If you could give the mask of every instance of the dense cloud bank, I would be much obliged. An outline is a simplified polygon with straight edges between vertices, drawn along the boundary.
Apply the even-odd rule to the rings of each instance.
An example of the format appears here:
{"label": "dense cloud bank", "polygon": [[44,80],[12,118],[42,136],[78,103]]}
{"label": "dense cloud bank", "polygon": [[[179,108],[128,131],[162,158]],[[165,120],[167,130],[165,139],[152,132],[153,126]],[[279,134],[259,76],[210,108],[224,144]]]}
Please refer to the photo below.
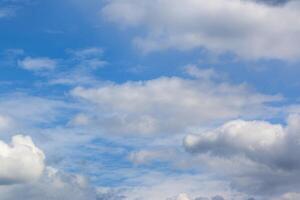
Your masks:
{"label": "dense cloud bank", "polygon": [[146,30],[146,34],[137,35],[134,40],[134,44],[145,52],[155,51],[168,49],[191,50],[189,49],[202,48],[207,49],[215,53],[225,53],[230,52],[240,57],[248,59],[269,58],[294,60],[300,58],[300,52],[298,47],[300,30],[299,17],[299,1],[290,1],[284,4],[283,1],[263,1],[273,4],[282,4],[279,6],[274,6],[253,1],[229,0],[188,0],[184,1],[178,0],[171,1],[165,0],[152,1],[144,0],[112,0],[107,2],[106,6],[102,9],[102,13],[107,20],[117,24],[122,27],[139,27],[144,30]]}
{"label": "dense cloud bank", "polygon": [[233,187],[250,194],[279,195],[290,192],[299,192],[300,183],[298,179],[300,172],[300,160],[297,153],[300,149],[299,141],[300,141],[300,115],[292,115],[288,118],[286,126],[275,124],[263,121],[248,121],[238,120],[229,122],[214,130],[196,135],[190,135],[185,138],[184,145],[187,150],[196,156],[202,156],[203,161],[213,170],[228,177],[231,182]]}

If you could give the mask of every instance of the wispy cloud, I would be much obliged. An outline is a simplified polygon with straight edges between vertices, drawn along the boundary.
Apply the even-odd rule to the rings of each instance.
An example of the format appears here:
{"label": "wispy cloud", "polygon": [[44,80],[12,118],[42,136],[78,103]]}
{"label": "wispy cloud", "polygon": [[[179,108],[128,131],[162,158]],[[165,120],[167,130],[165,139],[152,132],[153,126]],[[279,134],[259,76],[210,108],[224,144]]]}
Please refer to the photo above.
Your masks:
{"label": "wispy cloud", "polygon": [[34,71],[52,70],[56,68],[58,64],[59,63],[55,60],[50,58],[44,57],[37,57],[35,58],[31,57],[27,57],[22,60],[19,60],[18,63],[19,67],[20,67],[27,70]]}

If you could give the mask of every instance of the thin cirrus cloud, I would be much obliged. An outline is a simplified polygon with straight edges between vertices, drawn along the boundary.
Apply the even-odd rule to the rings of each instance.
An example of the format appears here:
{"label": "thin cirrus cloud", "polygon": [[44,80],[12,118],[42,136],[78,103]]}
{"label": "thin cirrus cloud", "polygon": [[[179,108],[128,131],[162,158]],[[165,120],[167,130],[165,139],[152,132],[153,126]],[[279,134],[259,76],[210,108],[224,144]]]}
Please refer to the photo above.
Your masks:
{"label": "thin cirrus cloud", "polygon": [[57,59],[46,57],[34,57],[28,56],[18,60],[17,61],[18,66],[26,70],[33,71],[53,70],[57,68],[59,64],[60,65],[67,66],[70,68],[74,68],[73,65],[77,68],[82,68],[91,69],[89,70],[100,68],[107,64],[107,62],[103,60],[102,59],[103,51],[101,48],[91,47],[92,48],[76,49],[78,50],[71,49],[67,49],[66,51],[67,55],[65,59]]}
{"label": "thin cirrus cloud", "polygon": [[[46,78],[49,85],[76,85],[80,84],[84,85],[97,83],[99,81],[95,78],[94,73],[95,71],[105,66],[108,62],[103,59],[103,50],[98,47],[87,47],[89,48],[73,49],[65,49],[65,55],[59,58],[39,57],[34,57],[28,56],[21,58],[17,59],[17,57],[21,57],[21,55],[26,54],[21,50],[11,50],[7,52],[8,55],[12,54],[10,59],[17,62],[18,67],[22,68],[29,71],[36,72],[41,72],[35,74],[42,75]],[[40,73],[42,72],[49,72],[47,73]]]}
{"label": "thin cirrus cloud", "polygon": [[[123,27],[139,27],[147,31],[143,36],[137,34],[133,42],[141,49],[146,52],[168,49],[191,50],[189,49],[203,48],[219,54],[229,52],[244,58],[249,59],[272,58],[276,59],[293,60],[300,58],[300,52],[297,45],[299,42],[300,25],[298,20],[300,5],[298,1],[290,1],[280,5],[276,6],[250,1],[233,0],[229,1],[225,0],[213,0],[209,1],[201,0],[190,0],[184,1],[178,0],[172,1],[164,0],[160,1],[134,0],[113,0],[107,2],[102,11],[103,17],[107,20]],[[275,4],[280,1],[267,1]]]}
{"label": "thin cirrus cloud", "polygon": [[18,66],[26,70],[33,71],[51,70],[55,69],[57,67],[58,63],[56,60],[50,58],[44,57],[34,57],[36,58],[31,57],[27,57],[23,59],[18,61]]}
{"label": "thin cirrus cloud", "polygon": [[100,68],[106,65],[107,63],[106,61],[102,59],[104,52],[104,50],[98,47],[88,47],[90,48],[76,49],[69,49],[68,48],[67,53],[69,53],[71,58],[70,59],[76,62],[78,67],[83,67],[87,68],[94,69]]}

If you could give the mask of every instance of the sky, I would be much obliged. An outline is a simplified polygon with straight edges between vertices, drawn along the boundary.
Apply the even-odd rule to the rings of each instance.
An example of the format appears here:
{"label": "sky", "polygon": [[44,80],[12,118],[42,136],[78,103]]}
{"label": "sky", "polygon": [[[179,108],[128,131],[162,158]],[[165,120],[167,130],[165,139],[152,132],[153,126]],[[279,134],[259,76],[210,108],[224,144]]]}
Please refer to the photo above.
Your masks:
{"label": "sky", "polygon": [[296,0],[70,0],[0,0],[0,200],[183,200],[298,200],[300,196],[300,159],[298,153],[300,149],[300,108],[299,96],[300,48],[300,2]]}

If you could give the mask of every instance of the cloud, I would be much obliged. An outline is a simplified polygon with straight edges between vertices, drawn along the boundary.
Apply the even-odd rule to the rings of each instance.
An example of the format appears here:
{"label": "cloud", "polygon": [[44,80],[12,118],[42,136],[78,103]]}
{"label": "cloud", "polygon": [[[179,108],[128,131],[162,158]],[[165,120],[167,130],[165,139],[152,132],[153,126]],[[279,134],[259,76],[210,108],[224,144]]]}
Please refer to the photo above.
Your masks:
{"label": "cloud", "polygon": [[[245,200],[247,196],[243,194],[230,190],[229,186],[226,182],[219,180],[213,180],[212,178],[204,175],[179,174],[152,172],[152,173],[145,170],[143,172],[143,176],[135,176],[130,180],[127,181],[128,186],[123,188],[123,193],[126,198],[124,199],[134,199],[151,200],[155,199],[170,200],[176,200],[179,198],[188,198],[188,200],[199,200],[196,198],[205,197],[215,197],[218,193],[226,199]],[[136,184],[132,186],[133,182]],[[182,195],[177,195],[180,193]]]}
{"label": "cloud", "polygon": [[101,69],[109,63],[103,59],[103,54],[104,52],[102,48],[96,47],[87,47],[89,48],[75,49],[66,49],[67,58],[61,60],[61,63],[65,66],[60,68],[60,71],[57,71],[48,77],[49,81],[48,81],[50,85],[94,85],[100,82],[95,75],[95,71]]}
{"label": "cloud", "polygon": [[275,198],[275,200],[298,200],[300,197],[300,193],[287,193],[278,198]]}
{"label": "cloud", "polygon": [[13,121],[12,119],[6,116],[2,115],[0,115],[0,131],[3,132],[13,127],[14,126]]}
{"label": "cloud", "polygon": [[205,69],[200,69],[195,65],[188,65],[184,67],[185,72],[192,77],[199,78],[197,79],[209,80],[213,80],[217,79],[217,80],[221,78],[221,75],[215,71],[215,70],[211,68]]}
{"label": "cloud", "polygon": [[132,152],[129,155],[129,160],[135,164],[139,164],[138,165],[142,164],[146,164],[151,162],[152,161],[169,161],[170,158],[174,158],[176,157],[176,153],[174,150],[170,149],[156,149],[154,150],[143,150]]}
{"label": "cloud", "polygon": [[[77,87],[70,93],[75,97],[82,100],[82,106],[84,115],[80,115],[80,121],[77,115],[72,122],[81,122],[84,116],[84,122],[88,117],[90,126],[96,126],[106,132],[120,134],[139,134],[146,135],[158,133],[179,133],[187,128],[196,127],[203,125],[211,125],[227,119],[237,118],[238,116],[249,117],[264,115],[266,110],[270,113],[272,109],[265,104],[280,100],[280,96],[273,96],[263,95],[253,91],[244,85],[232,85],[224,82],[216,83],[208,79],[185,79],[177,77],[161,77],[156,79],[145,81],[131,81],[120,84],[111,83],[105,84],[97,88],[91,88]],[[198,78],[202,70],[197,73]],[[211,76],[211,71],[208,75]]]}
{"label": "cloud", "polygon": [[83,114],[79,114],[77,115],[74,117],[73,117],[69,123],[69,125],[74,126],[84,126],[89,125],[90,121],[89,117],[87,115]]}
{"label": "cloud", "polygon": [[43,172],[44,168],[44,161],[45,157],[43,153],[40,149],[35,146],[30,137],[26,137],[21,135],[17,135],[12,138],[11,144],[7,144],[0,140],[0,185],[14,184],[19,183],[29,182],[35,180],[39,178]]}
{"label": "cloud", "polygon": [[97,191],[97,200],[123,200],[127,199],[122,193],[122,191],[118,190],[111,189],[107,188],[98,188]]}
{"label": "cloud", "polygon": [[180,193],[176,199],[177,200],[190,200],[190,199],[187,194],[182,193],[181,195]]}
{"label": "cloud", "polygon": [[27,70],[34,71],[48,70],[52,70],[56,68],[58,64],[56,60],[45,57],[38,57],[34,58],[30,57],[27,57],[22,60],[19,60],[18,63],[19,67],[20,67]]}
{"label": "cloud", "polygon": [[98,57],[103,55],[103,49],[102,49],[98,47],[92,47],[88,48],[73,50],[71,49],[67,51],[75,56],[75,57],[82,58]]}
{"label": "cloud", "polygon": [[[270,58],[289,60],[299,59],[300,55],[300,51],[297,45],[299,41],[300,26],[298,21],[300,4],[298,1],[292,1],[276,6],[244,0],[213,0],[209,1],[201,0],[188,0],[184,1],[178,0],[173,1],[163,0],[154,1],[140,0],[111,0],[106,3],[102,10],[103,17],[107,20],[123,27],[138,27],[142,29],[142,34],[138,35],[133,39],[136,46],[146,52],[169,49],[189,50],[198,48],[207,49],[218,54],[230,52],[243,58],[249,59]],[[272,1],[273,4],[279,1]]]}
{"label": "cloud", "polygon": [[190,135],[185,138],[184,143],[185,148],[196,156],[200,156],[203,164],[207,164],[208,169],[224,175],[231,181],[233,187],[250,194],[254,194],[258,195],[263,194],[272,196],[281,195],[288,192],[299,192],[298,187],[299,189],[300,181],[294,178],[299,176],[300,158],[294,153],[299,151],[300,147],[299,143],[300,139],[299,135],[300,129],[299,123],[300,119],[300,115],[291,115],[287,121],[287,125],[273,124],[263,121],[251,121],[237,120],[229,122],[214,130],[196,135]]}
{"label": "cloud", "polygon": [[12,139],[11,144],[7,144],[0,140],[0,186],[1,200],[17,200],[21,199],[28,200],[63,200],[67,199],[78,200],[109,200],[101,197],[104,193],[97,192],[95,188],[91,187],[86,179],[82,176],[75,174],[68,174],[48,166],[44,163],[45,157],[44,153],[34,144],[29,136],[16,135]]}
{"label": "cloud", "polygon": [[71,109],[72,106],[61,100],[52,99],[44,97],[32,96],[20,93],[12,93],[8,95],[4,93],[0,98],[0,130],[4,135],[6,130],[8,134],[13,134],[16,132],[22,132],[25,130],[37,128],[46,124],[51,124],[63,118],[66,112]]}
{"label": "cloud", "polygon": [[204,197],[190,198],[187,194],[183,193],[181,195],[180,193],[177,197],[173,198],[169,198],[166,200],[226,200],[221,196],[219,195],[215,196],[211,197],[213,198]]}
{"label": "cloud", "polygon": [[225,199],[221,196],[217,195],[218,196],[215,196],[211,199],[214,200],[223,200]]}
{"label": "cloud", "polygon": [[283,5],[289,2],[290,1],[292,0],[251,0],[254,1],[264,3],[272,5]]}
{"label": "cloud", "polygon": [[78,50],[70,49],[66,51],[73,57],[72,59],[76,62],[78,66],[82,66],[86,68],[95,69],[100,68],[106,65],[108,63],[102,59],[102,58],[104,51],[104,50],[98,47],[89,47],[91,48],[77,49]]}
{"label": "cloud", "polygon": [[1,196],[1,200],[17,200],[21,199],[28,200],[63,200],[67,199],[78,200],[103,200],[102,198],[98,199],[96,190],[88,185],[88,184],[82,176],[69,174],[60,172],[53,168],[47,167],[44,173],[39,180],[34,182],[16,185],[8,186],[4,186],[0,187]]}
{"label": "cloud", "polygon": [[13,66],[17,65],[19,67],[29,71],[40,72],[35,74],[47,79],[48,84],[53,85],[64,85],[95,84],[99,82],[95,76],[94,77],[94,72],[108,64],[108,62],[103,59],[103,49],[96,47],[88,47],[90,48],[74,49],[66,49],[64,57],[60,58],[36,57],[26,56],[25,52],[21,49],[9,49],[4,52],[3,60],[2,62],[7,66]]}

